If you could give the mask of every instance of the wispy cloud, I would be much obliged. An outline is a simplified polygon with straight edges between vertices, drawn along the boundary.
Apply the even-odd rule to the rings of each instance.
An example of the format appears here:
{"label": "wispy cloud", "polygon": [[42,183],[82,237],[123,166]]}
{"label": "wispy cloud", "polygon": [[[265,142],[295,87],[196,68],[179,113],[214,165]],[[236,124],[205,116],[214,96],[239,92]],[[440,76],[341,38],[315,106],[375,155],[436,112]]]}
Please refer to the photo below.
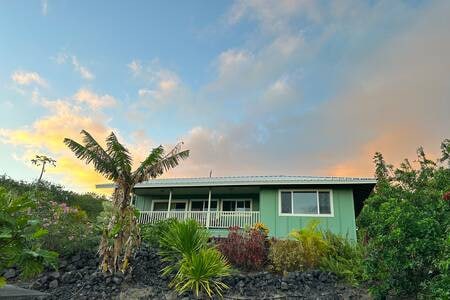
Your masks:
{"label": "wispy cloud", "polygon": [[20,85],[26,85],[35,84],[43,87],[47,86],[47,82],[36,72],[20,70],[16,70],[11,76],[11,79],[16,83]]}
{"label": "wispy cloud", "polygon": [[80,63],[78,58],[74,55],[71,55],[65,52],[59,52],[54,59],[58,64],[63,64],[70,63],[73,67],[74,71],[78,73],[82,78],[87,80],[91,80],[95,79],[95,75],[85,66]]}
{"label": "wispy cloud", "polygon": [[48,0],[41,0],[41,9],[42,15],[46,16],[48,13]]}

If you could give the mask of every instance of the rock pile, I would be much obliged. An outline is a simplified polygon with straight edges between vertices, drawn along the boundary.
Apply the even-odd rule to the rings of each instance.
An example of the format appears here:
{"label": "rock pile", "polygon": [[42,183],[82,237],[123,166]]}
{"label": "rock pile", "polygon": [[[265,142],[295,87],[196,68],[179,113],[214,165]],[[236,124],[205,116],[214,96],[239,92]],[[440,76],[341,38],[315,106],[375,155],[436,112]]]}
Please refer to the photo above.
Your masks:
{"label": "rock pile", "polygon": [[[152,299],[172,300],[179,299],[185,300],[196,299],[192,294],[186,294],[179,296],[168,288],[169,278],[162,276],[160,271],[164,266],[159,257],[156,250],[152,248],[143,248],[137,252],[132,265],[134,266],[130,273],[126,275],[118,274],[113,275],[101,273],[98,269],[98,259],[95,253],[80,253],[69,258],[61,259],[58,271],[48,270],[42,274],[32,283],[27,287],[49,293],[48,299]],[[333,274],[321,271],[311,271],[307,272],[292,272],[282,276],[267,272],[250,273],[246,274],[237,273],[225,279],[225,283],[230,287],[224,295],[224,299],[363,299],[368,298],[364,291],[341,284]],[[14,268],[3,271],[4,276],[13,281],[19,273]]]}

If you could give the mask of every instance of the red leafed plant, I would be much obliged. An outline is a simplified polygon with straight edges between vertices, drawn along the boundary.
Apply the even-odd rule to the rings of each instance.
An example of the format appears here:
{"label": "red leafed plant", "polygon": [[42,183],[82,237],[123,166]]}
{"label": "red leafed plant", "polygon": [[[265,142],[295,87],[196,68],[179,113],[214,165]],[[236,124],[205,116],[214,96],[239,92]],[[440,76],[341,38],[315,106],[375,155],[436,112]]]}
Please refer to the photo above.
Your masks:
{"label": "red leafed plant", "polygon": [[267,236],[262,231],[253,229],[243,230],[238,227],[230,227],[228,236],[218,242],[218,248],[227,258],[230,263],[235,267],[247,270],[259,270],[263,268],[267,260],[268,248]]}
{"label": "red leafed plant", "polygon": [[450,191],[449,191],[445,193],[444,192],[443,199],[445,199],[443,200],[450,201]]}

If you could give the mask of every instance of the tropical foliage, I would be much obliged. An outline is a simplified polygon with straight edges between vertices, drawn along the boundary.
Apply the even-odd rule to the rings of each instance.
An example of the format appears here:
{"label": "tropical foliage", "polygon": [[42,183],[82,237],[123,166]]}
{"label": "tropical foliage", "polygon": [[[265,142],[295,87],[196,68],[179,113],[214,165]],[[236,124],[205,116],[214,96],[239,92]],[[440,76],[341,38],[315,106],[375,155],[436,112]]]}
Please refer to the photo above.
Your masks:
{"label": "tropical foliage", "polygon": [[228,236],[218,242],[218,248],[233,266],[246,270],[259,270],[263,268],[267,262],[268,248],[268,244],[266,232],[262,226],[258,226],[257,228],[251,228],[247,230],[240,229],[239,227],[230,227],[229,230]]}
{"label": "tropical foliage", "polygon": [[328,249],[327,243],[323,236],[323,233],[317,228],[321,221],[315,220],[311,220],[304,228],[297,230],[291,232],[290,236],[296,240],[301,244],[302,251],[303,261],[302,265],[307,269],[312,269],[318,267],[322,259],[325,255]]}
{"label": "tropical foliage", "polygon": [[43,155],[36,155],[35,158],[31,159],[32,164],[36,165],[37,166],[41,166],[41,170],[40,175],[37,181],[39,183],[41,182],[42,178],[43,175],[45,171],[45,167],[49,165],[55,167],[56,165],[56,160],[55,160],[50,157]]}
{"label": "tropical foliage", "polygon": [[[17,196],[7,192],[0,187],[0,270],[15,265],[21,269],[21,275],[25,277],[29,277],[40,273],[45,265],[56,267],[58,253],[49,251],[42,247],[41,242],[42,238],[49,232],[41,227],[39,221],[31,217],[31,211],[36,207],[34,202],[27,196]],[[0,277],[0,286],[5,283],[4,278]]]}
{"label": "tropical foliage", "polygon": [[222,278],[230,274],[230,267],[224,256],[216,249],[208,245],[209,235],[208,231],[202,227],[194,220],[188,220],[181,222],[174,220],[169,223],[166,232],[162,234],[160,241],[160,254],[163,260],[169,264],[161,271],[166,275],[173,275],[173,278],[169,285],[181,294],[189,290],[193,291],[197,296],[206,295],[210,297],[215,294],[220,295],[227,286],[222,282]]}
{"label": "tropical foliage", "polygon": [[287,272],[304,270],[303,261],[303,252],[302,245],[298,241],[292,240],[272,240],[271,245],[269,251],[268,258],[270,262],[270,269],[277,273],[282,273]]}
{"label": "tropical foliage", "polygon": [[102,147],[86,130],[81,131],[83,138],[82,144],[68,138],[64,139],[64,143],[73,151],[76,156],[88,164],[92,163],[95,169],[107,179],[115,182],[115,189],[113,195],[113,211],[109,223],[103,230],[99,251],[102,260],[101,267],[103,271],[115,272],[120,271],[125,272],[128,267],[130,258],[135,248],[140,244],[139,229],[137,222],[136,211],[131,206],[131,193],[134,185],[140,182],[154,178],[162,174],[166,171],[177,166],[181,159],[186,159],[189,154],[188,150],[181,151],[181,143],[166,154],[162,146],[154,148],[147,157],[136,169],[132,172],[132,158],[128,149],[120,143],[113,131],[106,139],[106,148]]}
{"label": "tropical foliage", "polygon": [[169,274],[179,269],[181,261],[185,257],[190,257],[198,253],[201,249],[205,249],[207,245],[209,237],[209,234],[207,230],[199,225],[195,220],[187,220],[183,222],[175,221],[169,224],[166,232],[162,236],[160,240],[160,254],[165,262],[169,262],[167,266],[163,271],[164,274]]}
{"label": "tropical foliage", "polygon": [[153,224],[147,223],[149,224],[141,224],[140,227],[141,237],[142,241],[146,243],[147,245],[155,247],[159,247],[160,241],[164,234],[168,231],[170,226],[178,220],[172,218],[159,221]]}
{"label": "tropical foliage", "polygon": [[203,248],[193,255],[185,256],[181,262],[180,267],[171,284],[180,294],[190,290],[198,297],[202,294],[205,294],[211,297],[215,294],[221,296],[224,289],[229,287],[221,281],[222,278],[230,274],[230,268],[222,254],[216,248]]}
{"label": "tropical foliage", "polygon": [[358,226],[367,244],[368,255],[365,264],[371,290],[376,297],[383,298],[389,295],[393,297],[405,297],[448,298],[450,293],[449,288],[450,275],[449,266],[450,204],[445,195],[450,191],[450,172],[449,165],[450,141],[446,140],[441,144],[442,154],[441,160],[433,161],[427,158],[423,149],[419,148],[417,152],[417,167],[413,167],[413,163],[406,159],[396,168],[386,163],[379,152],[374,157],[378,182],[375,193],[368,199],[358,219]]}
{"label": "tropical foliage", "polygon": [[353,285],[358,285],[365,280],[364,269],[365,249],[362,244],[350,240],[346,237],[335,234],[327,230],[322,234],[327,245],[327,250],[325,256],[321,259],[320,268],[326,271],[331,271],[347,282]]}
{"label": "tropical foliage", "polygon": [[29,196],[37,201],[43,202],[54,201],[60,203],[66,203],[68,206],[80,209],[86,212],[89,218],[92,220],[103,210],[102,203],[107,200],[105,197],[92,193],[81,194],[66,190],[62,186],[53,184],[46,181],[42,181],[37,185],[34,183],[29,183],[22,181],[18,181],[8,177],[5,174],[0,177],[0,188],[3,188],[7,191],[20,195],[28,194]]}
{"label": "tropical foliage", "polygon": [[86,212],[78,208],[71,207],[64,203],[58,203],[54,201],[42,201],[41,198],[33,214],[40,219],[42,223],[42,227],[49,233],[42,237],[42,243],[46,248],[57,252],[62,256],[69,256],[80,251],[89,251],[98,245],[99,238],[94,226],[95,225],[87,216]]}

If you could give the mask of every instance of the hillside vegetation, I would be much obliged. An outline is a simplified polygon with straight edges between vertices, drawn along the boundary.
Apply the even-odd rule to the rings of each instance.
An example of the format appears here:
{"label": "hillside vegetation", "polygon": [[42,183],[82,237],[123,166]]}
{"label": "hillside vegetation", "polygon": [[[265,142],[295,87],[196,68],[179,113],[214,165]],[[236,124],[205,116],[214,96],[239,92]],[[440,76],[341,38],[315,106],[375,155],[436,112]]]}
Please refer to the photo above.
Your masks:
{"label": "hillside vegetation", "polygon": [[3,188],[7,192],[15,194],[18,196],[26,195],[32,195],[59,203],[66,203],[69,207],[79,208],[84,211],[85,211],[89,218],[93,219],[97,217],[103,209],[102,202],[107,201],[106,197],[98,195],[94,193],[88,193],[82,194],[67,190],[65,190],[63,186],[51,183],[47,181],[43,181],[39,184],[22,181],[18,181],[11,178],[6,175],[2,175],[0,178],[0,188]]}

